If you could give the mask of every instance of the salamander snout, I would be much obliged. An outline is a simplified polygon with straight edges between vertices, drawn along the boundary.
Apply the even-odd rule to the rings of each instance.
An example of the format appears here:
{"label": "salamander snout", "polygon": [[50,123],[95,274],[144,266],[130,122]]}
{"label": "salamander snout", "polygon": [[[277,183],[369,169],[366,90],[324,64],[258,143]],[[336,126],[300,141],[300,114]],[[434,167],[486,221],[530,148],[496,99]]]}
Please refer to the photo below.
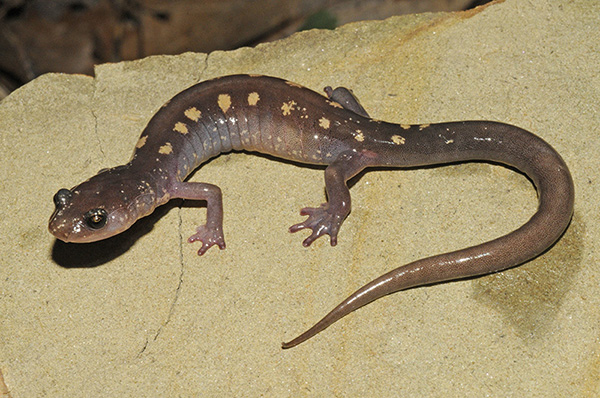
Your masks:
{"label": "salamander snout", "polygon": [[[106,236],[106,234],[100,231],[107,223],[109,217],[107,212],[103,207],[93,208],[83,212],[78,204],[87,202],[82,199],[79,191],[63,188],[56,193],[53,198],[55,209],[50,219],[49,226],[49,231],[60,240],[67,242],[88,242],[100,239],[94,235]],[[95,234],[96,231],[100,232]]]}
{"label": "salamander snout", "polygon": [[116,168],[103,170],[95,176],[71,189],[61,188],[53,197],[55,209],[49,221],[48,229],[52,235],[65,242],[82,243],[94,242],[114,236],[126,230],[139,218],[151,213],[157,204],[154,186],[139,178],[129,178],[127,172],[129,166],[120,166]]}
{"label": "salamander snout", "polygon": [[115,235],[130,227],[138,217],[136,207],[131,205],[130,195],[121,189],[111,187],[103,189],[91,180],[72,189],[61,189],[54,195],[53,200],[55,207],[53,214],[50,218],[48,228],[51,234],[65,242],[84,243],[98,241]]}
{"label": "salamander snout", "polygon": [[77,190],[60,189],[54,197],[55,209],[49,221],[48,229],[55,237],[65,242],[83,243],[92,242],[107,238],[122,232],[136,220],[123,209],[127,208],[120,205],[109,207],[93,201],[96,195],[87,195]]}

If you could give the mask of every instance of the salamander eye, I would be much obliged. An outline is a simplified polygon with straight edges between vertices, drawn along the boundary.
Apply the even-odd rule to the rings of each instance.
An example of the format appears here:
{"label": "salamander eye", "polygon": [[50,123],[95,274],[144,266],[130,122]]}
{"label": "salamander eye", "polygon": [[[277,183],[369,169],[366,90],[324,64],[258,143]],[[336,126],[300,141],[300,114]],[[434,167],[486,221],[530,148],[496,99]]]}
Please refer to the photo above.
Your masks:
{"label": "salamander eye", "polygon": [[54,195],[53,200],[54,203],[56,208],[61,208],[65,206],[70,200],[72,198],[72,194],[70,190],[66,189],[62,188],[64,189],[61,189]]}
{"label": "salamander eye", "polygon": [[84,215],[84,219],[86,223],[90,228],[95,230],[100,229],[106,225],[107,219],[107,214],[105,210],[100,208],[98,209],[93,209],[89,211]]}

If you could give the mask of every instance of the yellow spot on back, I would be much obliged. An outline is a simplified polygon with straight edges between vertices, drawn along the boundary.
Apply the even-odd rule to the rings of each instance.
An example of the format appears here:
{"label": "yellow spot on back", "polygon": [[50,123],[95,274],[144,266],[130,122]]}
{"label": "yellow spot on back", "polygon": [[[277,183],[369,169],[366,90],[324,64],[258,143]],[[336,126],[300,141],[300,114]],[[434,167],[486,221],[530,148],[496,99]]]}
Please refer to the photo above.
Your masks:
{"label": "yellow spot on back", "polygon": [[407,130],[411,128],[411,125],[409,124],[400,124],[401,128]]}
{"label": "yellow spot on back", "polygon": [[419,129],[420,131],[430,126],[430,124],[421,124],[419,127]]}
{"label": "yellow spot on back", "polygon": [[147,136],[141,136],[135,146],[139,149],[140,148],[141,148],[145,145],[147,138]]}
{"label": "yellow spot on back", "polygon": [[296,102],[292,100],[291,100],[286,103],[284,102],[281,107],[283,115],[285,116],[290,115],[293,108],[296,104]]}
{"label": "yellow spot on back", "polygon": [[196,122],[198,121],[201,115],[201,111],[194,107],[189,107],[184,113],[187,118]]}
{"label": "yellow spot on back", "polygon": [[328,129],[330,126],[330,120],[324,117],[323,116],[320,120],[319,118],[319,126],[325,129]]}
{"label": "yellow spot on back", "polygon": [[178,132],[182,134],[188,134],[189,131],[188,130],[187,125],[181,122],[177,122],[174,127],[173,130]]}
{"label": "yellow spot on back", "polygon": [[260,99],[260,97],[258,93],[256,92],[251,92],[248,96],[248,103],[250,106],[254,106],[257,104]]}
{"label": "yellow spot on back", "polygon": [[364,135],[359,129],[358,135],[357,133],[354,137],[357,141],[362,142],[363,142],[365,138],[364,139]]}
{"label": "yellow spot on back", "polygon": [[226,113],[229,109],[231,105],[231,98],[229,94],[220,94],[218,97],[218,105],[223,112]]}
{"label": "yellow spot on back", "polygon": [[161,154],[163,154],[167,155],[172,153],[173,151],[173,149],[171,143],[167,142],[167,143],[160,147],[158,152]]}
{"label": "yellow spot on back", "polygon": [[329,100],[325,101],[330,105],[334,107],[341,108],[342,108],[344,107],[337,102]]}
{"label": "yellow spot on back", "polygon": [[397,145],[401,145],[405,143],[405,138],[399,135],[393,135],[391,138],[392,142]]}

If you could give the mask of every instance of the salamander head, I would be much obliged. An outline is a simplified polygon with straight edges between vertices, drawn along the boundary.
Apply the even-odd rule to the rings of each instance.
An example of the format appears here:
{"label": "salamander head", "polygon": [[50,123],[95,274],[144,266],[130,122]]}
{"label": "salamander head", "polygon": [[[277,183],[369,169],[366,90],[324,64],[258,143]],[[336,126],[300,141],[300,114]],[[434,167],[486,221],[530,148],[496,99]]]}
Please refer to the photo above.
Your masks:
{"label": "salamander head", "polygon": [[157,205],[156,194],[152,186],[141,179],[124,178],[126,165],[115,168],[104,170],[90,179],[71,189],[60,189],[54,196],[55,209],[49,221],[49,231],[57,238],[65,242],[86,243],[109,238],[126,230],[138,219],[151,213]]}

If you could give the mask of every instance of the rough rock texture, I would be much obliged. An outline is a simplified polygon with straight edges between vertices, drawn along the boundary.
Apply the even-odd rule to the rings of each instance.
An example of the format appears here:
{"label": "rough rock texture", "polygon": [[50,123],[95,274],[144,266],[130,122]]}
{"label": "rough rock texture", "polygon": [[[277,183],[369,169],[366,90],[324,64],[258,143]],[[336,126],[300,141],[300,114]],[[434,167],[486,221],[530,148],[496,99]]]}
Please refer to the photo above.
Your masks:
{"label": "rough rock texture", "polygon": [[[334,396],[595,396],[600,394],[600,288],[598,208],[600,65],[600,2],[585,0],[509,0],[462,13],[417,15],[347,25],[335,31],[308,31],[272,44],[226,52],[159,57],[97,67],[95,78],[72,75],[45,75],[22,87],[0,103],[0,201],[0,369],[13,397]],[[332,249],[324,238],[308,249],[301,247],[301,236],[286,233],[288,226],[301,220],[297,209],[324,201],[322,171],[246,154],[222,155],[199,170],[191,179],[219,184],[224,192],[227,250],[211,249],[203,258],[184,240],[204,218],[204,209],[176,203],[165,206],[120,237],[98,245],[58,244],[45,228],[56,190],[77,184],[102,168],[126,162],[145,123],[169,97],[198,81],[239,71],[280,76],[318,90],[327,84],[351,87],[373,117],[395,122],[418,123],[464,119],[491,119],[515,124],[537,133],[557,148],[571,168],[577,191],[574,220],[565,235],[549,252],[524,266],[486,277],[414,289],[388,296],[359,310],[295,349],[282,351],[279,344],[304,330],[360,285],[390,269],[417,258],[470,245],[504,234],[522,224],[536,209],[535,191],[528,180],[512,170],[484,163],[366,173],[352,186],[353,211],[340,231],[339,244]]]}

